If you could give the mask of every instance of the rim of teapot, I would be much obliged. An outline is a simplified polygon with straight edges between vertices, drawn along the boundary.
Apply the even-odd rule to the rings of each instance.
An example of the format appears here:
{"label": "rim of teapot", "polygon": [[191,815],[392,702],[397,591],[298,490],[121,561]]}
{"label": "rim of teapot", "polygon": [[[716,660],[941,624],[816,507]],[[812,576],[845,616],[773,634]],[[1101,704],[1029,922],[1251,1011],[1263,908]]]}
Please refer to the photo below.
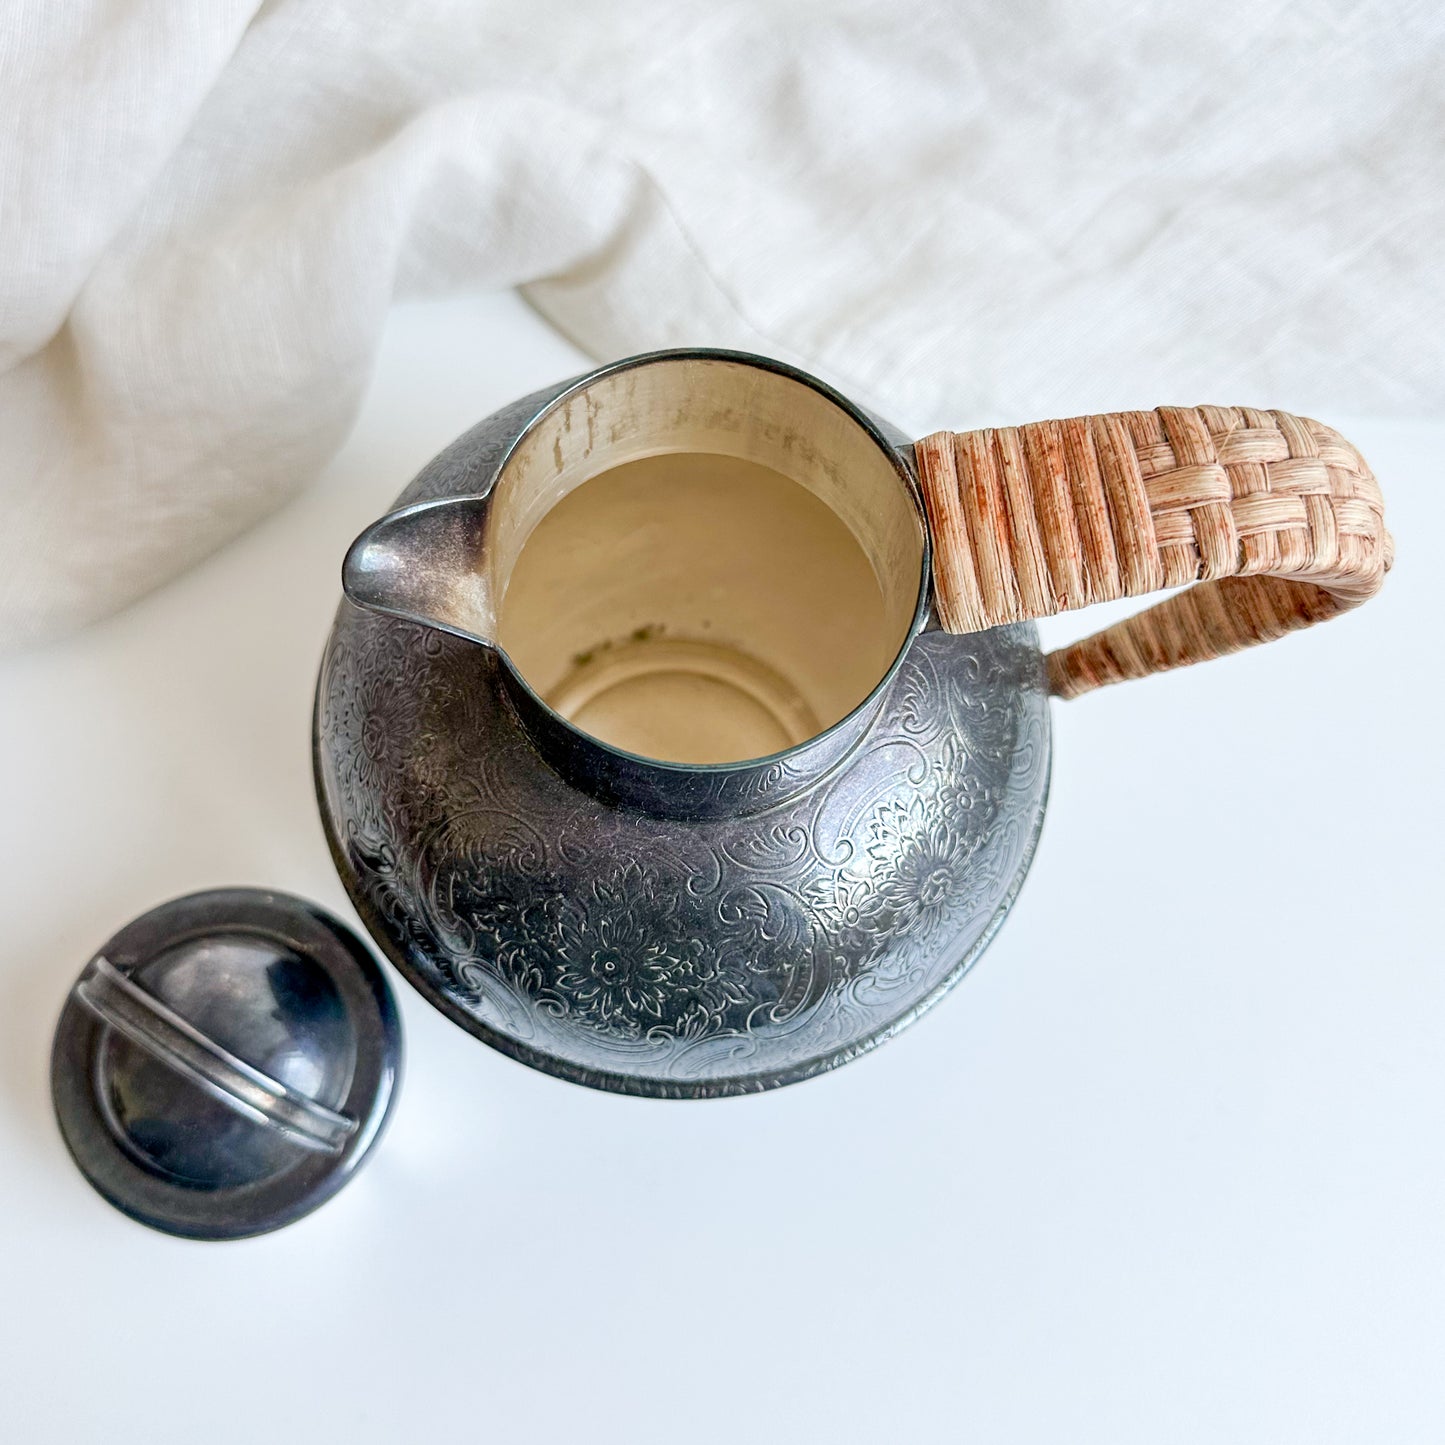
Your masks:
{"label": "rim of teapot", "polygon": [[[502,679],[524,725],[540,744],[545,758],[573,782],[654,811],[704,815],[710,798],[733,812],[741,799],[755,793],[758,807],[768,807],[816,780],[852,749],[881,703],[916,637],[938,625],[933,612],[931,538],[908,438],[812,373],[777,359],[739,350],[691,347],[659,349],[610,362],[568,381],[520,425],[498,457],[484,491],[438,497],[395,509],[368,526],[351,544],[342,568],[346,598],[361,607],[446,632],[487,649],[499,660]],[[489,607],[474,559],[485,546],[499,486],[510,466],[544,422],[604,380],[662,364],[687,361],[724,363],[772,373],[804,386],[845,415],[882,454],[912,507],[919,531],[918,574],[911,617],[892,659],[867,694],[842,716],[805,739],[763,756],[719,762],[681,762],[637,753],[601,739],[563,716],[530,684],[503,644],[475,625],[478,615]],[[434,558],[415,595],[378,592],[374,554],[382,540],[409,524],[427,537],[421,552]],[[767,786],[765,780],[780,771],[801,776],[785,790]],[[437,578],[443,578],[450,596],[439,603]],[[671,795],[677,782],[685,783],[683,799]]]}

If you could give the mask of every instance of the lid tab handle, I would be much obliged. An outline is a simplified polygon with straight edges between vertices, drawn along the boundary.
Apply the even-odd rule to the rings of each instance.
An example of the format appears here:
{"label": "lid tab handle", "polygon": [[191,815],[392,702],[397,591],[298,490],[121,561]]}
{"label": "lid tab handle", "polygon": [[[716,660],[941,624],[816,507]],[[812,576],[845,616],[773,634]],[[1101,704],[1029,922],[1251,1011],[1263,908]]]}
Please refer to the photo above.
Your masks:
{"label": "lid tab handle", "polygon": [[358,1126],[358,1121],[299,1093],[235,1056],[116,968],[103,956],[94,958],[76,985],[78,999],[104,1022],[181,1073],[235,1111],[285,1133],[306,1148],[325,1153],[338,1153]]}

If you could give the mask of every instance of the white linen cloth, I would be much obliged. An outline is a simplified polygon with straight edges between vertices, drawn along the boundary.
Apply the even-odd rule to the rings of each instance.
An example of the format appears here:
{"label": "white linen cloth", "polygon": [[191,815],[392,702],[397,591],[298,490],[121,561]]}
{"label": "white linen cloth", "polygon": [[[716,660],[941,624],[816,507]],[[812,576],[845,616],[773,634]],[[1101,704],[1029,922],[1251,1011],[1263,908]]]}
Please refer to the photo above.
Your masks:
{"label": "white linen cloth", "polygon": [[511,285],[598,358],[677,343],[740,346],[800,360],[902,424],[919,429],[1173,401],[1275,404],[1328,414],[1444,409],[1445,10],[1437,4],[1249,3],[1137,7],[1064,0],[956,4],[501,0],[11,0],[0,15],[0,644],[37,639],[100,617],[188,565],[304,485],[339,444],[358,406],[388,305],[396,298]]}

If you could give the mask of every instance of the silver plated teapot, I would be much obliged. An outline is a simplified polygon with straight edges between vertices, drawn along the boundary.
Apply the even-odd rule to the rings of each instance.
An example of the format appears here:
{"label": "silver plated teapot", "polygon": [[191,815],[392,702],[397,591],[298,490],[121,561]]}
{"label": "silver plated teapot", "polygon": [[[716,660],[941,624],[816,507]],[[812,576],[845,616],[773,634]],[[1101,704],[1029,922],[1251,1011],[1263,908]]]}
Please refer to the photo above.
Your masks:
{"label": "silver plated teapot", "polygon": [[[315,700],[314,763],[320,810],[338,870],[364,923],[401,973],[453,1021],[512,1057],[571,1081],[620,1092],[682,1099],[757,1091],[813,1076],[874,1047],[932,1006],[977,960],[1018,894],[1039,837],[1050,775],[1049,670],[1028,617],[1106,595],[1083,522],[1069,534],[1085,553],[1071,563],[1041,521],[1040,566],[1058,583],[1031,609],[1023,585],[989,588],[987,487],[939,493],[909,439],[819,381],[778,362],[736,353],[682,350],[632,358],[528,396],[480,423],[435,459],[351,549]],[[1240,421],[1255,439],[1201,463],[1176,442],[1151,492],[1151,437],[1138,421],[1129,461],[1167,569],[1186,472],[1200,518],[1225,486],[1277,458],[1276,524],[1313,512],[1288,425],[1257,416]],[[956,549],[972,537],[970,631],[945,632],[936,614],[931,547],[950,527],[950,577],[961,577]],[[1166,620],[1159,646],[1107,643],[1079,665],[1137,672],[1192,659],[1189,623]],[[1358,598],[1311,583],[1258,636],[1269,636]],[[1273,572],[1240,540],[1233,571]],[[1354,548],[1382,576],[1389,539]],[[1320,477],[1344,465],[1310,432]],[[1105,474],[1103,506],[1123,518]]]}

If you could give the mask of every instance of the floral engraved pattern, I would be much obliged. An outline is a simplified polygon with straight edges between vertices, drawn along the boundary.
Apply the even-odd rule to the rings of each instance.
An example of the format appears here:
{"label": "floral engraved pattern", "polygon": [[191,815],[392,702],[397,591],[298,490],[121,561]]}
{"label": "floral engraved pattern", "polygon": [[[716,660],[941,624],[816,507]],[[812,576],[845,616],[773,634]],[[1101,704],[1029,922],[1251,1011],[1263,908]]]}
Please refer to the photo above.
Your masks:
{"label": "floral engraved pattern", "polygon": [[723,955],[710,949],[699,939],[691,939],[676,961],[676,969],[670,980],[676,1011],[674,1023],[669,1026],[680,1038],[694,1039],[723,1032],[728,1013],[750,1002],[750,993],[742,978],[728,967]]}
{"label": "floral engraved pattern", "polygon": [[344,607],[324,663],[317,708],[317,771],[324,818],[341,873],[367,924],[411,979],[481,1036],[527,1061],[585,1083],[635,1092],[698,1095],[764,1087],[833,1066],[914,1017],[964,971],[1020,882],[1036,837],[1048,767],[1048,719],[1036,648],[1023,628],[958,639],[930,633],[917,639],[863,741],[810,777],[789,758],[736,785],[737,811],[667,819],[616,805],[568,783],[542,759],[504,695],[497,668],[473,644]]}
{"label": "floral engraved pattern", "polygon": [[591,928],[576,910],[566,912],[557,947],[558,969],[556,987],[561,995],[571,1000],[582,1015],[595,1017],[604,1026],[632,1031],[652,1020],[661,1020],[669,982],[669,963],[662,944],[649,936],[636,913],[602,914]]}
{"label": "floral engraved pattern", "polygon": [[[659,880],[630,860],[614,876],[593,881],[588,907],[566,902],[560,912],[555,944],[556,970],[553,991],[563,1007],[614,1032],[633,1035],[662,1020],[680,958],[692,950],[701,951],[701,941],[687,938],[678,918],[675,900],[669,899]],[[635,907],[638,898],[649,897],[654,905],[644,915]]]}
{"label": "floral engraved pattern", "polygon": [[973,855],[979,842],[962,831],[957,820],[940,810],[935,811],[923,797],[914,794],[905,801],[894,801],[880,808],[871,821],[868,853],[878,865],[879,885],[870,895],[871,908],[886,915],[893,930],[900,936],[930,930],[970,897]]}

